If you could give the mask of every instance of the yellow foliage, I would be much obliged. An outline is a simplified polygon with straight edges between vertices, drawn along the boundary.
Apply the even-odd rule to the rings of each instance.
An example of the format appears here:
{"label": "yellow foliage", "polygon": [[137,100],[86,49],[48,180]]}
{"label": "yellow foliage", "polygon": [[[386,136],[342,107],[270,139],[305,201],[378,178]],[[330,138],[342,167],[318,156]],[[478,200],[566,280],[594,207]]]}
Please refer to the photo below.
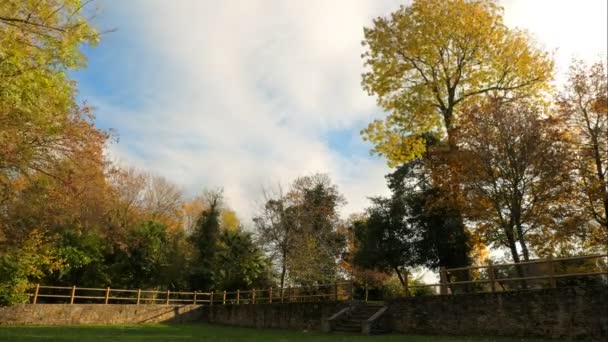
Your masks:
{"label": "yellow foliage", "polygon": [[436,0],[414,0],[411,6],[402,7],[388,16],[376,18],[371,28],[366,28],[364,44],[368,50],[363,56],[368,70],[363,76],[362,85],[369,94],[377,97],[378,104],[389,113],[385,121],[375,121],[362,131],[363,137],[374,145],[373,151],[387,158],[390,166],[395,166],[421,156],[425,152],[424,136],[429,134],[447,137],[450,148],[457,145],[453,132],[461,114],[459,107],[481,94],[491,94],[511,96],[535,95],[549,88],[548,81],[552,78],[553,63],[547,53],[534,47],[526,33],[508,28],[503,24],[502,9],[494,1]]}

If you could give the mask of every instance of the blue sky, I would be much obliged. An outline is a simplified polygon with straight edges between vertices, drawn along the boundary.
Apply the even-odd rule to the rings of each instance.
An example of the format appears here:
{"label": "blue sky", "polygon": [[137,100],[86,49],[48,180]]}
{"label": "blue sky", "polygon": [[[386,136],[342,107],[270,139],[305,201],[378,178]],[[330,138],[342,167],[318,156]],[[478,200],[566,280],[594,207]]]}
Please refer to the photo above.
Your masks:
{"label": "blue sky", "polygon": [[[118,131],[119,141],[108,146],[108,156],[117,162],[159,174],[181,186],[188,197],[196,194],[204,187],[224,187],[229,204],[247,221],[259,204],[262,189],[288,183],[296,177],[314,172],[328,172],[349,201],[343,215],[365,208],[368,197],[387,193],[384,175],[390,171],[383,160],[369,155],[369,146],[360,139],[359,132],[369,121],[384,114],[360,88],[362,27],[370,24],[372,17],[387,14],[404,1],[384,0],[315,0],[307,1],[255,0],[242,1],[180,0],[172,1],[150,0],[99,0],[96,22],[101,29],[117,29],[103,37],[99,47],[86,49],[88,67],[73,74],[79,83],[80,97],[96,107],[97,126]],[[556,54],[559,81],[570,59],[575,56],[591,60],[606,53],[606,0],[513,0],[503,2],[507,24],[528,29],[539,43]]]}

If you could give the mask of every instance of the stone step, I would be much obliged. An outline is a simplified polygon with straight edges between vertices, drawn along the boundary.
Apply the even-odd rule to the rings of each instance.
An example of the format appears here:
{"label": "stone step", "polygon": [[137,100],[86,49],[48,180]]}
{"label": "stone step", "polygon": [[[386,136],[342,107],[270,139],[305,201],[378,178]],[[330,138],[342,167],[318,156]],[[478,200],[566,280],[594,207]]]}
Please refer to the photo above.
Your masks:
{"label": "stone step", "polygon": [[361,330],[359,328],[358,330],[352,329],[340,329],[336,328],[335,331],[336,332],[343,333],[356,334],[360,334],[361,332]]}
{"label": "stone step", "polygon": [[336,326],[335,330],[338,331],[347,331],[356,332],[360,333],[362,329],[361,328],[360,326]]}

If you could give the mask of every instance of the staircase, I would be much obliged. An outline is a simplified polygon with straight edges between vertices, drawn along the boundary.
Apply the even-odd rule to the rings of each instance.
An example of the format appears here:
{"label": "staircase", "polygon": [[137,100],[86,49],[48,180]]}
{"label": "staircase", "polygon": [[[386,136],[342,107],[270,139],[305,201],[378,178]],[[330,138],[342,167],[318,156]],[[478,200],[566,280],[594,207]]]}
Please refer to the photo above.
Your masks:
{"label": "staircase", "polygon": [[355,333],[359,334],[361,333],[376,334],[387,333],[388,329],[383,328],[377,324],[371,324],[366,331],[365,326],[368,320],[369,319],[381,310],[385,308],[383,303],[363,303],[353,306],[351,310],[345,313],[335,320],[331,327],[331,331],[346,333]]}

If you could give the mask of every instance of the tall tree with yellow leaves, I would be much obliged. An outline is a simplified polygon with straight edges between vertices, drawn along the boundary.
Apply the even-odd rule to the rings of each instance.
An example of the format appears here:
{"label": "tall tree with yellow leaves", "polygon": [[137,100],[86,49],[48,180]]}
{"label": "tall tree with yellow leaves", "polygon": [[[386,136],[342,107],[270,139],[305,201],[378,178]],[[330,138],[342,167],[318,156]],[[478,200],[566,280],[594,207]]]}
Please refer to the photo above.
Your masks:
{"label": "tall tree with yellow leaves", "polygon": [[447,138],[448,151],[456,150],[458,143],[454,131],[458,124],[462,106],[481,95],[491,93],[507,96],[511,94],[533,94],[547,88],[547,82],[552,76],[553,62],[545,52],[536,48],[524,32],[508,28],[503,24],[502,9],[492,0],[467,1],[463,0],[414,0],[410,6],[402,7],[388,16],[376,18],[373,22],[373,26],[364,30],[365,38],[363,43],[368,49],[363,55],[368,71],[363,74],[362,85],[369,94],[376,96],[378,104],[389,113],[385,119],[372,122],[361,134],[374,145],[374,152],[386,157],[390,166],[396,166],[422,156],[426,148],[425,135],[429,134]]}

